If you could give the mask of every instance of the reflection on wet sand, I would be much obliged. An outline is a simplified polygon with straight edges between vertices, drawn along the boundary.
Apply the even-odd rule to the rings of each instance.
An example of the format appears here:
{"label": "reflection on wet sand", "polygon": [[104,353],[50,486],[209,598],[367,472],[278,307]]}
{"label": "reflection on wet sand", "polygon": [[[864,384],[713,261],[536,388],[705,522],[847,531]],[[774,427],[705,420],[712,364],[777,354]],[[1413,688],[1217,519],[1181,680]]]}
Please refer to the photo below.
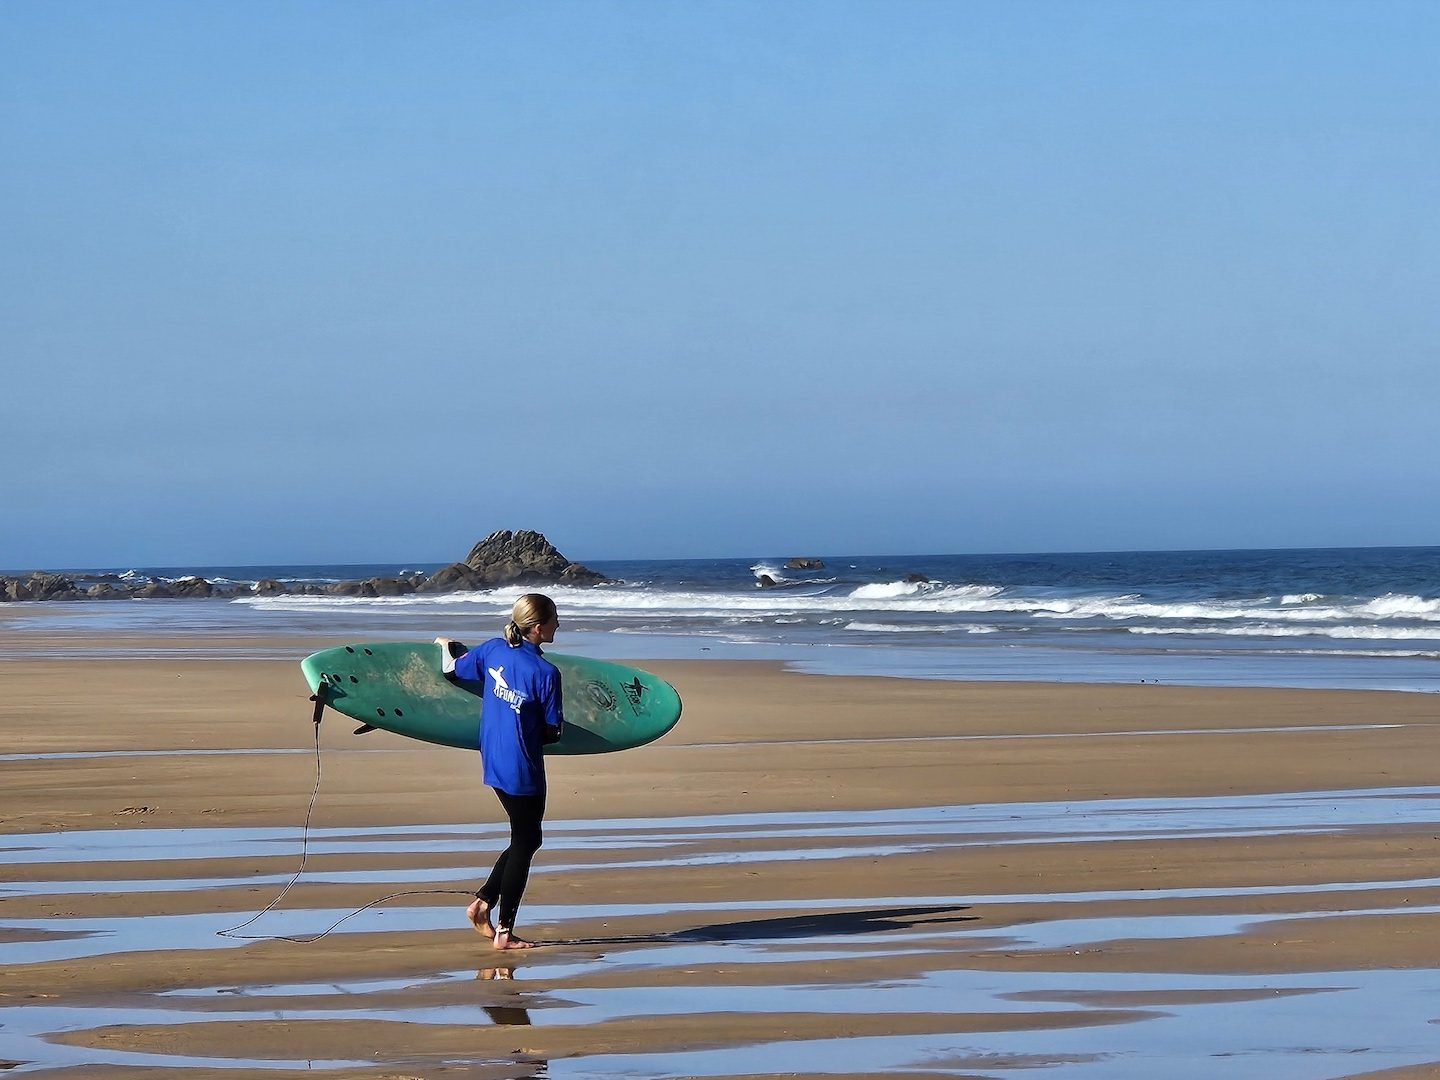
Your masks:
{"label": "reflection on wet sand", "polygon": [[[1440,923],[1440,879],[1399,875],[1385,880],[1058,890],[1041,879],[1035,891],[884,897],[889,855],[935,860],[1044,844],[1067,847],[1197,839],[1244,846],[1256,839],[1416,827],[1440,817],[1440,788],[1187,799],[1130,799],[843,812],[558,823],[549,872],[579,883],[608,874],[754,874],[750,899],[529,904],[526,919],[546,929],[542,946],[513,965],[456,968],[476,947],[455,903],[410,902],[364,913],[323,945],[284,954],[298,971],[323,971],[329,956],[359,972],[379,947],[417,958],[395,977],[320,975],[280,982],[245,980],[244,944],[216,936],[274,875],[246,871],[295,841],[286,830],[147,830],[3,837],[0,856],[29,879],[14,883],[0,923],[0,966],[39,977],[158,950],[213,960],[234,981],[111,995],[28,997],[11,989],[0,1000],[0,1059],[28,1068],[356,1069],[376,1065],[375,1031],[393,1061],[440,1060],[544,1078],[718,1076],[794,1071],[856,1075],[913,1069],[962,1076],[1044,1066],[1046,1076],[1324,1080],[1353,1072],[1357,1051],[1372,1070],[1440,1059],[1436,972],[1426,965],[1289,972],[1198,969],[1207,950],[1261,948],[1335,930],[1337,919],[1376,918],[1422,935]],[[416,880],[453,885],[464,867],[405,867],[405,857],[471,854],[495,829],[318,829],[312,852],[365,861],[364,869],[322,864],[296,890],[293,907],[268,914],[261,925],[273,935],[308,932],[348,913],[333,904],[337,891]],[[857,885],[853,896],[766,897],[768,867],[821,864],[820,854]],[[143,883],[154,896],[154,915],[65,914],[62,903]],[[133,869],[202,852],[226,873],[150,881]],[[696,1048],[686,1041],[689,1021],[702,1014],[736,1018],[727,1044]],[[215,1025],[255,1025],[254,1057],[221,1053]],[[626,1052],[632,1024],[673,1045],[665,1054]],[[225,910],[161,910],[200,890]],[[1337,1014],[1363,1022],[1364,1047],[1345,1037]],[[1141,957],[1148,942],[1174,948],[1165,967]],[[500,1029],[530,1028],[523,1051]],[[605,1054],[593,1050],[597,1030],[610,1031]],[[1329,901],[1364,890],[1364,903]]]}
{"label": "reflection on wet sand", "polygon": [[[483,1005],[483,1010],[491,1022],[498,1026],[531,1026],[532,1022],[527,1008],[521,1006]],[[486,967],[478,970],[476,976],[477,981],[512,981],[514,977],[514,967]]]}

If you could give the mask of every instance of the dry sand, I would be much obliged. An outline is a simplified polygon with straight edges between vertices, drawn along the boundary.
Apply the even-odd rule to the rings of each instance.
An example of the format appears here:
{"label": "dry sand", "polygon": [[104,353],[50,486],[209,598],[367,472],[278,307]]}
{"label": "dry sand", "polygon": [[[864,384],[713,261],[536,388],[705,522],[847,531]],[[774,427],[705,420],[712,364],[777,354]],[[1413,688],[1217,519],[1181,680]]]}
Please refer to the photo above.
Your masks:
{"label": "dry sand", "polygon": [[[1417,694],[939,682],[795,675],[762,663],[650,662],[686,699],[685,718],[661,743],[617,756],[551,759],[550,822],[520,923],[545,946],[518,957],[496,955],[463,921],[464,898],[497,852],[499,810],[471,754],[372,733],[331,712],[322,723],[311,851],[299,886],[244,934],[314,936],[348,913],[392,892],[449,890],[396,897],[312,943],[215,937],[271,902],[294,871],[317,762],[307,694],[294,659],[270,660],[0,661],[0,844],[9,884],[0,897],[0,1066],[84,1076],[330,1076],[1006,1075],[1204,1077],[1440,1077],[1440,884],[1434,700]],[[382,827],[463,826],[389,835]]]}

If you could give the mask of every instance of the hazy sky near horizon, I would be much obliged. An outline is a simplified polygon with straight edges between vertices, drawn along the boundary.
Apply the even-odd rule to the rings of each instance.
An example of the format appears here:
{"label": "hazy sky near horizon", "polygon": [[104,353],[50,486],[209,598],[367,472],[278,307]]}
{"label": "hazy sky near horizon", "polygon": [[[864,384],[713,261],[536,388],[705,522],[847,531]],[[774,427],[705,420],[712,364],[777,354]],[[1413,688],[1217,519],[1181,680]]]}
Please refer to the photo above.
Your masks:
{"label": "hazy sky near horizon", "polygon": [[225,3],[10,0],[0,10],[0,352],[6,494],[0,518],[0,568],[449,560],[493,528],[540,528],[571,558],[1440,544],[1436,402],[1440,400],[1440,5],[1429,2],[915,2]]}

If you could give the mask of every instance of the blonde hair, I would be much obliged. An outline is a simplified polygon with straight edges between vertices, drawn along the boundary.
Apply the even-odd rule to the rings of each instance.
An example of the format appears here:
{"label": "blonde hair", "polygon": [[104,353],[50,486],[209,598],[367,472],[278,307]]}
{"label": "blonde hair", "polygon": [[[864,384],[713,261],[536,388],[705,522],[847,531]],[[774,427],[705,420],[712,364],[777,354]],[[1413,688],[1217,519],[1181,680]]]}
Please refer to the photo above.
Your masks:
{"label": "blonde hair", "polygon": [[531,628],[549,621],[557,616],[557,609],[552,599],[541,593],[530,593],[521,596],[512,607],[511,619],[504,628],[503,635],[508,644],[514,647],[522,642]]}

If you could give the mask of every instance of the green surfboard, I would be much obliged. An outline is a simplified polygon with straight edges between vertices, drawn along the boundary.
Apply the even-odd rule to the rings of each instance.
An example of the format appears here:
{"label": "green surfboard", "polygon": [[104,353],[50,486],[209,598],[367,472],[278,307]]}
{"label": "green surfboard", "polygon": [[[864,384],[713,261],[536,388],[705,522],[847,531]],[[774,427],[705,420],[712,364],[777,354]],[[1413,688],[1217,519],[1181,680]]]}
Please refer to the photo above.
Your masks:
{"label": "green surfboard", "polygon": [[[365,643],[338,647],[311,654],[301,662],[302,671],[318,702],[364,724],[425,742],[478,750],[482,683],[449,680],[441,672],[441,645],[402,643]],[[561,740],[545,747],[545,753],[570,755],[608,753],[645,745],[669,731],[679,719],[682,706],[676,689],[652,674],[620,664],[546,652],[545,656],[561,671],[565,724]]]}

